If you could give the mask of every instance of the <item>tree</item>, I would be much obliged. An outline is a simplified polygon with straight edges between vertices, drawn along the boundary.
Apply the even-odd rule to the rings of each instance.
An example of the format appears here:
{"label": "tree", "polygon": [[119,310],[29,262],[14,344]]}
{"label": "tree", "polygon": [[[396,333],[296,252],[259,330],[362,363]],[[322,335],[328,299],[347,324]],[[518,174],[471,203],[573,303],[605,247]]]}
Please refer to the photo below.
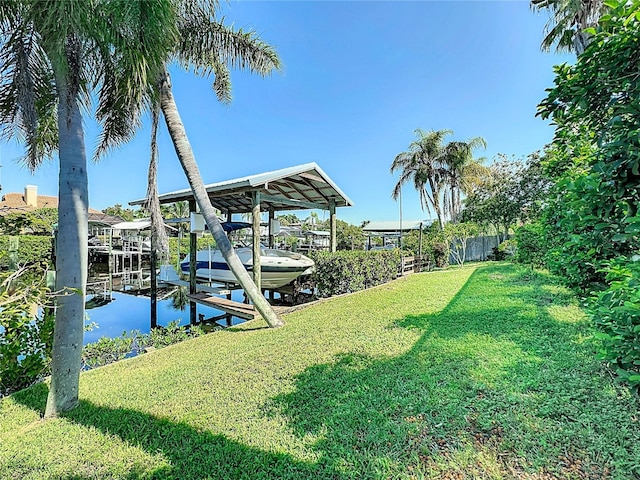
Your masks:
{"label": "tree", "polygon": [[555,86],[539,106],[539,113],[544,119],[551,118],[556,125],[554,140],[546,154],[547,171],[553,171],[554,186],[547,218],[548,234],[556,238],[549,260],[551,268],[557,273],[561,273],[571,286],[586,292],[607,288],[607,269],[613,259],[633,256],[638,250],[638,205],[640,201],[640,139],[637,134],[640,124],[637,113],[640,109],[640,88],[635,79],[637,75],[636,66],[640,60],[640,20],[636,17],[640,2],[608,2],[612,13],[601,19],[599,31],[595,32],[590,45],[574,65],[555,66]]}
{"label": "tree", "polygon": [[133,221],[138,218],[143,218],[147,215],[143,210],[137,209],[123,208],[121,204],[117,203],[112,206],[106,208],[102,210],[104,214],[121,218],[124,221]]}
{"label": "tree", "polygon": [[[176,26],[179,32],[179,40],[171,54],[184,68],[193,68],[195,72],[205,76],[214,75],[213,88],[220,100],[231,101],[229,67],[244,69],[265,76],[280,67],[280,61],[274,50],[260,40],[253,31],[234,30],[214,20],[216,1],[209,4],[196,4],[186,1],[179,4]],[[173,96],[169,72],[166,68],[157,78],[155,85],[161,109],[177,155],[193,192],[195,200],[205,221],[230,269],[258,311],[270,326],[275,327],[283,325],[282,321],[275,313],[270,305],[258,289],[240,261],[222,227],[208,196],[203,182]],[[165,63],[170,59],[166,56]]]}
{"label": "tree", "polygon": [[526,160],[520,160],[510,159],[503,154],[499,154],[496,160],[490,165],[481,179],[472,190],[465,202],[465,208],[462,216],[464,221],[471,221],[485,226],[489,225],[493,226],[500,240],[500,234],[504,241],[508,236],[509,230],[519,222],[524,223],[539,215],[541,205],[549,189],[549,182],[544,177],[542,173],[539,154],[535,153],[530,155]]}
{"label": "tree", "polygon": [[600,357],[610,362],[618,376],[636,390],[640,391],[640,302],[638,292],[640,281],[640,144],[640,86],[637,66],[640,60],[640,0],[607,0],[610,15],[601,17],[598,30],[591,29],[591,42],[575,64],[557,66],[555,84],[539,107],[540,116],[553,119],[556,127],[553,143],[546,153],[546,165],[551,171],[562,165],[561,173],[553,173],[554,184],[544,231],[554,240],[548,261],[554,272],[561,273],[566,283],[590,297],[591,316],[599,331],[595,336],[600,342]]}
{"label": "tree", "polygon": [[460,223],[453,223],[446,225],[445,230],[447,237],[451,239],[451,254],[457,263],[462,267],[465,263],[468,240],[478,235],[479,229],[476,224],[469,222],[462,222]]}
{"label": "tree", "polygon": [[486,173],[486,169],[482,164],[483,160],[473,159],[473,151],[477,148],[481,147],[486,148],[486,141],[481,137],[476,137],[466,141],[456,141],[450,142],[443,148],[442,160],[445,170],[446,180],[449,187],[444,196],[445,202],[445,210],[449,210],[449,217],[452,222],[457,222],[461,209],[461,196],[470,192],[475,184],[476,185],[481,181],[481,177]]}
{"label": "tree", "polygon": [[276,216],[277,220],[279,221],[281,225],[286,226],[288,226],[294,224],[300,224],[301,220],[298,218],[296,214],[288,213],[290,214],[280,214]]}
{"label": "tree", "polygon": [[417,139],[410,143],[408,151],[402,152],[396,156],[390,168],[391,174],[399,170],[400,176],[392,192],[392,199],[398,199],[402,187],[405,183],[412,182],[419,194],[422,208],[428,210],[433,209],[441,229],[444,228],[445,215],[442,205],[442,193],[446,187],[447,178],[442,157],[444,148],[442,143],[445,136],[454,132],[448,130],[430,131],[426,132],[417,128],[414,132]]}
{"label": "tree", "polygon": [[579,55],[583,53],[591,40],[591,34],[585,30],[597,26],[598,20],[607,8],[603,0],[531,0],[531,7],[535,10],[547,10],[550,17],[545,27],[544,36],[541,47],[545,51],[549,51],[555,43],[557,51],[572,51]]}
{"label": "tree", "polygon": [[54,208],[42,208],[32,211],[12,213],[0,217],[0,233],[7,235],[19,235],[23,234],[40,235],[51,235],[54,229],[53,225],[57,220],[58,210]]}
{"label": "tree", "polygon": [[[0,49],[0,121],[3,137],[22,137],[26,146],[25,163],[33,169],[57,151],[60,166],[56,277],[56,289],[67,293],[58,297],[52,356],[52,377],[45,417],[54,416],[77,405],[84,318],[84,294],[87,272],[87,229],[88,191],[82,110],[88,111],[92,89],[98,99],[96,116],[103,129],[97,156],[133,135],[148,86],[147,77],[156,77],[174,37],[164,18],[165,12],[148,2],[130,2],[89,0],[82,2],[44,2],[40,0],[2,2],[0,22],[2,41]],[[140,25],[143,19],[160,28],[131,30],[130,25]]]}
{"label": "tree", "polygon": [[[181,201],[166,205],[161,205],[160,207],[162,214],[162,218],[167,219],[190,219],[190,213],[188,201]],[[187,233],[189,230],[189,221],[178,223],[178,227],[183,233]]]}

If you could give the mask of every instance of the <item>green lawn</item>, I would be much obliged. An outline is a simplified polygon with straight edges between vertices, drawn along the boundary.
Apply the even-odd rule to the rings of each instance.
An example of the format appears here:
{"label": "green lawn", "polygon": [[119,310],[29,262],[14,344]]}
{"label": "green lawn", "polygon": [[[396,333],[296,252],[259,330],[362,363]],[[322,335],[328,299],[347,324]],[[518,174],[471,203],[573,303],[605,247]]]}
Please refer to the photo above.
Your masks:
{"label": "green lawn", "polygon": [[48,388],[43,384],[0,401],[0,478],[30,479],[141,478],[281,479],[442,478],[636,478],[640,473],[640,447],[639,402],[615,382],[595,358],[588,322],[572,296],[543,275],[533,275],[508,264],[492,264],[414,275],[368,291],[325,301],[286,316],[287,327],[270,331],[257,322],[205,336],[82,374],[80,407],[62,419],[41,421]]}

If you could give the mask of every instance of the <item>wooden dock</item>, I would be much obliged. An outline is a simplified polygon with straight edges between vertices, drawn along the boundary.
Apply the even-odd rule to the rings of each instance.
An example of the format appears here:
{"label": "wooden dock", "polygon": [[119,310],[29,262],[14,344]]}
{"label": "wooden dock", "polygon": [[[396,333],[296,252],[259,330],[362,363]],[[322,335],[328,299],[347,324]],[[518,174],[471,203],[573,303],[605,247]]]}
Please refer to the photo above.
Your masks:
{"label": "wooden dock", "polygon": [[253,305],[241,303],[226,299],[212,296],[207,293],[197,293],[195,294],[187,294],[188,298],[200,304],[226,312],[228,314],[247,320],[253,320],[259,315],[256,311]]}
{"label": "wooden dock", "polygon": [[[204,292],[217,295],[229,295],[234,288],[226,287],[215,287],[198,283],[196,286],[196,290],[199,292]],[[158,285],[166,284],[173,286],[180,286],[189,287],[189,282],[182,280],[162,280],[158,279]]]}

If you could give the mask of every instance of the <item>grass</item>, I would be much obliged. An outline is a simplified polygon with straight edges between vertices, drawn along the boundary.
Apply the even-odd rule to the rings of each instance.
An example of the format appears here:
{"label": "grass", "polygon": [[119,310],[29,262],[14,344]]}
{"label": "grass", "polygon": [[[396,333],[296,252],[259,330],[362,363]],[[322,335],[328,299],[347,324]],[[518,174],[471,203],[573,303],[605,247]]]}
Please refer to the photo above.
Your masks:
{"label": "grass", "polygon": [[636,478],[640,473],[639,403],[596,361],[588,321],[571,295],[542,274],[532,274],[506,263],[414,275],[364,292],[325,301],[287,316],[287,327],[271,331],[254,322],[231,330],[216,333],[81,374],[81,406],[61,419],[41,421],[48,389],[44,383],[0,401],[0,478],[22,479],[149,478],[273,479],[450,478],[594,478]]}

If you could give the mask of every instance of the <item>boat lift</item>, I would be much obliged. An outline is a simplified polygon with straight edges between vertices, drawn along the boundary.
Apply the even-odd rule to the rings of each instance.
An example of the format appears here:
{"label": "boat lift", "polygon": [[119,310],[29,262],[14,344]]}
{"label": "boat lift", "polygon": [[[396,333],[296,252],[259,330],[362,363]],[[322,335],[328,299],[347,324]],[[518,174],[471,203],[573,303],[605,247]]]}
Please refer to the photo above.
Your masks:
{"label": "boat lift", "polygon": [[[330,228],[329,251],[336,251],[336,208],[354,205],[351,201],[316,163],[305,164],[278,170],[216,183],[205,185],[212,206],[225,215],[227,221],[232,221],[232,214],[252,213],[253,247],[254,268],[253,275],[255,284],[260,289],[261,285],[260,252],[260,224],[262,212],[267,212],[270,225],[275,221],[275,212],[316,209],[328,211]],[[167,204],[188,200],[191,214],[197,213],[195,198],[190,188],[159,195],[160,204]],[[196,242],[198,233],[192,229],[190,236],[190,254],[189,295],[196,295],[198,288],[195,276],[197,252]],[[196,301],[192,296],[190,304],[190,320],[192,324],[197,324]],[[128,203],[132,205],[143,205],[147,199],[140,199]],[[274,236],[270,231],[269,240],[269,248],[274,246]]]}

